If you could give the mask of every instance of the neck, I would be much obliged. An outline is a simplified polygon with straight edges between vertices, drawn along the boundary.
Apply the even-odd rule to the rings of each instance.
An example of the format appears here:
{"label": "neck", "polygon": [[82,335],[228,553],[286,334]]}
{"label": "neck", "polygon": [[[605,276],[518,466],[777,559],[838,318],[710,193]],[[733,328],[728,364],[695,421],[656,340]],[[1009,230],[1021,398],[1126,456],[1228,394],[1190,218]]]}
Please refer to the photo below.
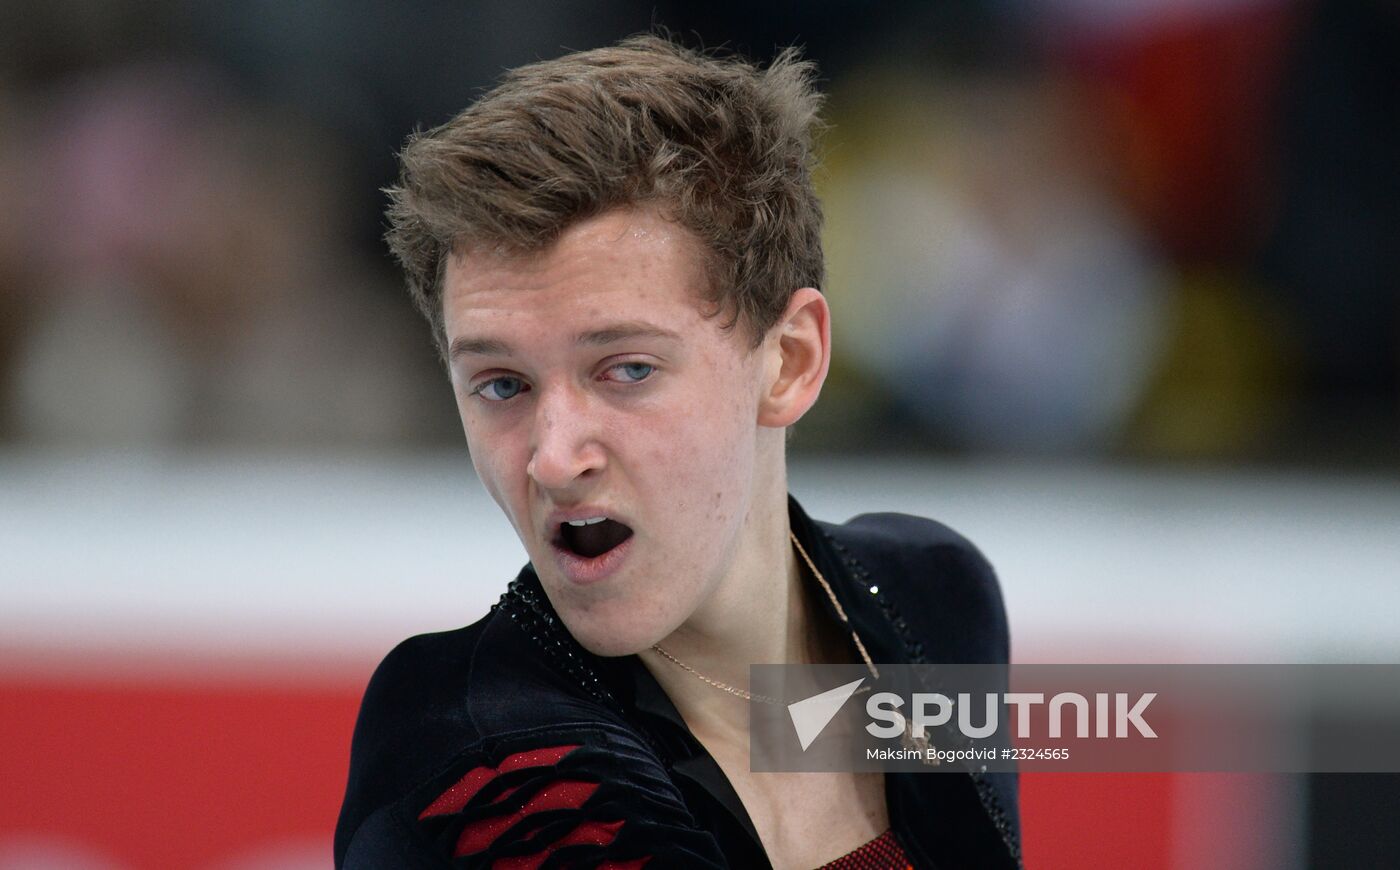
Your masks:
{"label": "neck", "polygon": [[831,628],[818,590],[805,578],[806,566],[790,540],[785,480],[762,504],[756,504],[747,517],[734,571],[709,601],[658,646],[696,672],[691,672],[649,648],[638,654],[695,733],[747,740],[747,701],[701,679],[697,674],[740,691],[748,691],[750,664],[796,664],[839,659],[833,657]]}

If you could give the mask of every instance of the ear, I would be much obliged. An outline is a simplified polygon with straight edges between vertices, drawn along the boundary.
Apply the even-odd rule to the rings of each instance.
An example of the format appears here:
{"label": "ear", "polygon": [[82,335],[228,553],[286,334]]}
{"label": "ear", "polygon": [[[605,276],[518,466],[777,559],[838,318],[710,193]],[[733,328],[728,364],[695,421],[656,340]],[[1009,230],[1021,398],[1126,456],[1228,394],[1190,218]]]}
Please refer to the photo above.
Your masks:
{"label": "ear", "polygon": [[814,288],[803,288],[795,292],[782,316],[765,337],[761,350],[766,359],[764,389],[760,399],[758,424],[775,428],[787,427],[797,422],[816,401],[829,368],[830,358],[830,310],[822,294]]}

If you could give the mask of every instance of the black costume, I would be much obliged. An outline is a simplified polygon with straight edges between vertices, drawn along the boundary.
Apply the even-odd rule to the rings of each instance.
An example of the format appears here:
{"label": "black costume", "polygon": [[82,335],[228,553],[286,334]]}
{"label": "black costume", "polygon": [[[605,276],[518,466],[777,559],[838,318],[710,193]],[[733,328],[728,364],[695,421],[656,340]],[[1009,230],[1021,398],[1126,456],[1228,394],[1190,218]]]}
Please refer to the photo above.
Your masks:
{"label": "black costume", "polygon": [[[768,861],[746,811],[720,768],[694,736],[638,657],[601,658],[588,653],[567,633],[528,565],[486,617],[467,628],[406,640],[383,661],[367,689],[355,732],[348,788],[335,837],[335,866],[349,870],[510,866],[648,868],[767,867]],[[875,663],[1006,663],[1009,639],[1001,596],[990,566],[966,540],[937,522],[899,514],[864,514],[841,526],[813,521],[790,499],[790,527],[828,583]],[[1020,866],[1016,779],[1014,773],[886,773],[886,798],[893,834],[914,866],[922,868],[1007,868]]]}

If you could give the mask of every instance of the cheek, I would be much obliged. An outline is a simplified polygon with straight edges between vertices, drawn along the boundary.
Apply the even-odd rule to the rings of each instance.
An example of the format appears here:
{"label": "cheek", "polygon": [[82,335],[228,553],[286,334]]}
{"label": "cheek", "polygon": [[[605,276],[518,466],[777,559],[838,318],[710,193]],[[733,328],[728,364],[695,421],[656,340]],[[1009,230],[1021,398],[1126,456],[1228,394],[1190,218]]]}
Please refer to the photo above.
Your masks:
{"label": "cheek", "polygon": [[506,432],[494,431],[486,432],[480,421],[468,422],[464,417],[464,429],[471,461],[478,477],[491,497],[513,522],[516,517],[515,504],[523,498],[524,459],[516,455],[518,451],[515,446],[519,441]]}
{"label": "cheek", "polygon": [[687,516],[687,522],[729,526],[743,509],[743,498],[752,475],[753,455],[756,436],[756,415],[749,392],[733,374],[721,374],[688,393],[692,400],[666,415],[648,438],[647,465],[659,473],[658,481],[668,494],[677,513]]}

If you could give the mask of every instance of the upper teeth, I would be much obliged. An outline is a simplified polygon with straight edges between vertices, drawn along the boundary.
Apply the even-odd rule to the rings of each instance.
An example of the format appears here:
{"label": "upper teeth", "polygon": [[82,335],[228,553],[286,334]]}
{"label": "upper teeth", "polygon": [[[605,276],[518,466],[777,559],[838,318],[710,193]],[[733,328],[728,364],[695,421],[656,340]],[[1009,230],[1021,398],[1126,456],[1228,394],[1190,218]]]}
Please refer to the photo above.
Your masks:
{"label": "upper teeth", "polygon": [[573,520],[567,521],[567,524],[572,526],[579,527],[595,524],[604,521],[607,517],[601,516],[578,520]]}

